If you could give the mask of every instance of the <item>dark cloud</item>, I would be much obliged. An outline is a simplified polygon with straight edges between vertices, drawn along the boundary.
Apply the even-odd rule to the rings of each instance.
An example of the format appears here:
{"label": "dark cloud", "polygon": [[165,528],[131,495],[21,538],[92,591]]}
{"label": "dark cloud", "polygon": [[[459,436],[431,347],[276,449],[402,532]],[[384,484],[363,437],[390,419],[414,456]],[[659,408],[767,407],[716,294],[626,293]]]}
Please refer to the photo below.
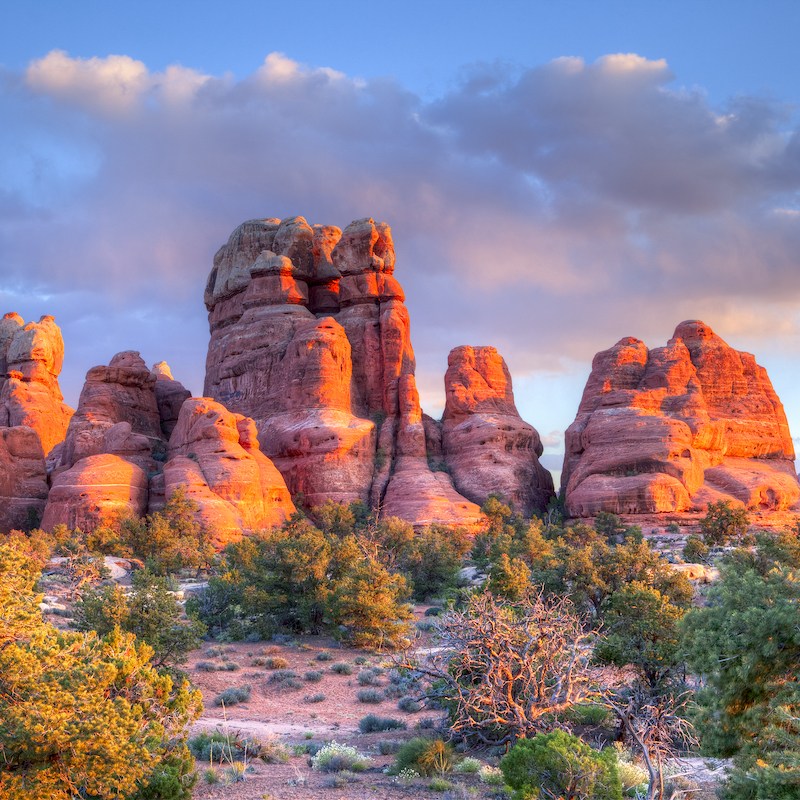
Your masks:
{"label": "dark cloud", "polygon": [[538,393],[528,418],[543,430],[562,429],[571,421],[578,399],[566,401],[551,377],[561,372],[570,387],[581,384],[594,353],[628,334],[660,345],[683,318],[703,318],[736,346],[756,351],[778,347],[796,356],[800,349],[800,136],[784,106],[761,98],[734,98],[726,108],[712,108],[700,91],[680,88],[666,64],[632,55],[607,56],[590,65],[570,57],[521,72],[496,64],[469,70],[448,93],[429,103],[390,80],[359,81],[328,69],[305,67],[274,53],[246,80],[204,75],[176,66],[158,74],[126,56],[81,60],[53,52],[20,75],[0,74],[0,169],[0,253],[4,301],[29,317],[55,312],[67,338],[67,384],[78,386],[87,368],[123,349],[139,348],[150,362],[166,358],[195,392],[201,391],[206,339],[202,292],[213,254],[235,226],[247,217],[300,215],[339,226],[368,214],[388,221],[394,229],[400,278],[408,295],[423,396],[431,407],[439,405],[448,348],[462,343],[493,344],[505,355],[519,384],[547,373],[553,399]]}

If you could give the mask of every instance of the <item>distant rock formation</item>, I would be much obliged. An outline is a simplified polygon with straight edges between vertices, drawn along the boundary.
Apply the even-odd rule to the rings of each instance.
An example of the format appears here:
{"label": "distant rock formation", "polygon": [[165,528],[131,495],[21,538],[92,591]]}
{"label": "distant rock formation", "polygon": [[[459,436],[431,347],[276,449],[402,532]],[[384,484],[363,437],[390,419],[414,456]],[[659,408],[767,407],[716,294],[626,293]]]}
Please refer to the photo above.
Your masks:
{"label": "distant rock formation", "polygon": [[37,432],[45,455],[63,440],[73,411],[65,403],[57,381],[63,365],[64,345],[61,331],[52,316],[42,316],[38,323],[26,323],[17,313],[6,313],[0,323],[0,427],[26,426]]}
{"label": "distant rock formation", "polygon": [[270,460],[260,451],[254,422],[250,419],[230,412],[220,404],[208,398],[192,398],[183,403],[178,421],[169,442],[169,457],[164,467],[164,489],[167,497],[180,486],[185,487],[187,496],[198,505],[197,517],[212,532],[213,542],[218,548],[240,537],[243,530],[256,530],[280,525],[294,513],[295,509],[283,478]]}
{"label": "distant rock formation", "polygon": [[303,217],[255,220],[240,225],[216,255],[205,294],[211,332],[206,369],[205,394],[256,421],[262,451],[274,460],[293,495],[301,492],[307,505],[319,505],[328,498],[343,502],[360,500],[419,525],[433,520],[476,524],[480,519],[479,508],[456,492],[447,474],[432,474],[426,459],[424,428],[414,376],[415,364],[403,291],[393,276],[395,257],[389,225],[365,218],[352,223],[343,232],[334,226],[309,225]]}
{"label": "distant rock formation", "polygon": [[442,421],[442,449],[445,462],[459,493],[482,505],[491,493],[498,494],[508,501],[516,511],[526,516],[545,509],[549,500],[554,494],[552,476],[539,462],[543,449],[538,432],[519,416],[514,400],[511,377],[505,362],[495,348],[462,346],[450,351],[445,382],[446,404]]}
{"label": "distant rock formation", "polygon": [[725,499],[739,502],[751,509],[786,509],[800,501],[800,486],[794,470],[794,450],[784,411],[764,369],[757,365],[752,355],[733,350],[703,322],[689,321],[679,324],[667,346],[650,350],[640,341],[631,337],[596,355],[576,418],[566,433],[566,450],[562,480],[569,515],[589,516],[601,511],[630,514],[703,510],[709,502]]}
{"label": "distant rock formation", "polygon": [[181,383],[173,378],[170,367],[164,360],[155,364],[151,371],[151,376],[156,379],[155,388],[155,396],[159,414],[161,431],[164,437],[168,439],[176,426],[182,405],[191,396],[191,392],[184,387]]}

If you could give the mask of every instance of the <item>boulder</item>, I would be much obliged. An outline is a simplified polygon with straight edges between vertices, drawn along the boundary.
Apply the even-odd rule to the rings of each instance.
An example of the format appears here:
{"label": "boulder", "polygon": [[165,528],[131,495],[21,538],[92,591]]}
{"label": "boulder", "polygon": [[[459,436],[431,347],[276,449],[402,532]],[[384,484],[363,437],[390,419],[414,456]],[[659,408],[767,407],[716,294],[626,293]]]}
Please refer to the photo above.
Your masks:
{"label": "boulder", "polygon": [[519,513],[529,517],[535,512],[544,510],[554,493],[551,474],[538,462],[543,450],[539,435],[535,428],[522,420],[515,406],[511,377],[505,362],[495,348],[463,346],[450,351],[445,381],[446,403],[442,421],[442,443],[446,465],[459,492],[482,506],[490,494],[500,495]]}
{"label": "boulder", "polygon": [[63,364],[64,346],[61,332],[52,316],[42,316],[38,323],[25,323],[17,313],[8,313],[0,323],[0,427],[26,426],[34,430],[40,438],[45,455],[64,440],[73,410],[64,403],[58,380]]}
{"label": "boulder", "polygon": [[562,481],[570,516],[591,516],[600,511],[629,514],[703,511],[711,501],[728,500],[755,510],[785,510],[800,502],[800,485],[794,470],[794,450],[784,411],[766,373],[751,354],[735,351],[701,321],[681,322],[667,346],[650,350],[641,341],[628,337],[596,356],[576,418],[565,434],[566,449]]}

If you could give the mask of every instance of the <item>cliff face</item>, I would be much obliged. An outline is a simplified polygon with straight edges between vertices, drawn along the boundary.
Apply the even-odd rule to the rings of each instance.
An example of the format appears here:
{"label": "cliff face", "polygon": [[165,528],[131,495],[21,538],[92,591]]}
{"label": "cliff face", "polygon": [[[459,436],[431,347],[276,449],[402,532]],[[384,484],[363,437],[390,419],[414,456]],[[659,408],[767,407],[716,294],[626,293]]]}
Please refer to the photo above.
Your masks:
{"label": "cliff face", "polygon": [[800,501],[800,488],[794,469],[794,450],[784,411],[764,369],[758,365],[752,355],[734,350],[701,321],[681,322],[667,346],[649,351],[642,341],[627,337],[596,356],[576,418],[566,433],[566,450],[562,480],[568,512],[574,516],[590,516],[602,510],[623,513],[679,512],[704,509],[709,502],[724,499],[735,500],[752,509],[785,509]]}
{"label": "cliff face", "polygon": [[353,222],[343,232],[334,226],[310,225],[302,217],[248,221],[239,227],[217,254],[205,294],[211,332],[204,392],[232,410],[255,419],[262,449],[277,465],[293,494],[301,491],[307,504],[316,506],[329,498],[343,502],[361,500],[381,509],[384,514],[401,516],[417,524],[432,522],[475,524],[481,519],[478,507],[456,492],[447,474],[431,472],[427,459],[425,433],[415,379],[415,363],[403,291],[394,276],[395,254],[389,226],[367,218]]}

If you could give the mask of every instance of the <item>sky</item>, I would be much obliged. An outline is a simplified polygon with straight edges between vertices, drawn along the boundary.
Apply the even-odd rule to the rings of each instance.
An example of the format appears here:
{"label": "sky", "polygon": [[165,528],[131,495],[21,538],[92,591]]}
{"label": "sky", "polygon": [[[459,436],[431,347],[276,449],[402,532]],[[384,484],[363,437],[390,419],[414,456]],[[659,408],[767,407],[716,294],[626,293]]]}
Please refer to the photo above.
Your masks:
{"label": "sky", "polygon": [[246,218],[304,215],[312,223],[345,225],[368,215],[392,225],[397,255],[396,276],[406,289],[423,407],[436,416],[442,411],[447,352],[457,344],[496,345],[511,369],[519,412],[542,434],[548,454],[560,453],[595,354],[628,335],[662,346],[683,319],[702,319],[734,347],[754,353],[773,379],[795,437],[800,437],[800,94],[796,59],[800,4],[794,0],[640,0],[328,2],[151,2],[0,0],[0,311],[17,311],[27,320],[53,313],[65,336],[66,354],[61,389],[74,407],[87,370],[123,350],[138,349],[149,364],[165,359],[188,389],[201,394],[208,330],[202,294],[215,251]]}

